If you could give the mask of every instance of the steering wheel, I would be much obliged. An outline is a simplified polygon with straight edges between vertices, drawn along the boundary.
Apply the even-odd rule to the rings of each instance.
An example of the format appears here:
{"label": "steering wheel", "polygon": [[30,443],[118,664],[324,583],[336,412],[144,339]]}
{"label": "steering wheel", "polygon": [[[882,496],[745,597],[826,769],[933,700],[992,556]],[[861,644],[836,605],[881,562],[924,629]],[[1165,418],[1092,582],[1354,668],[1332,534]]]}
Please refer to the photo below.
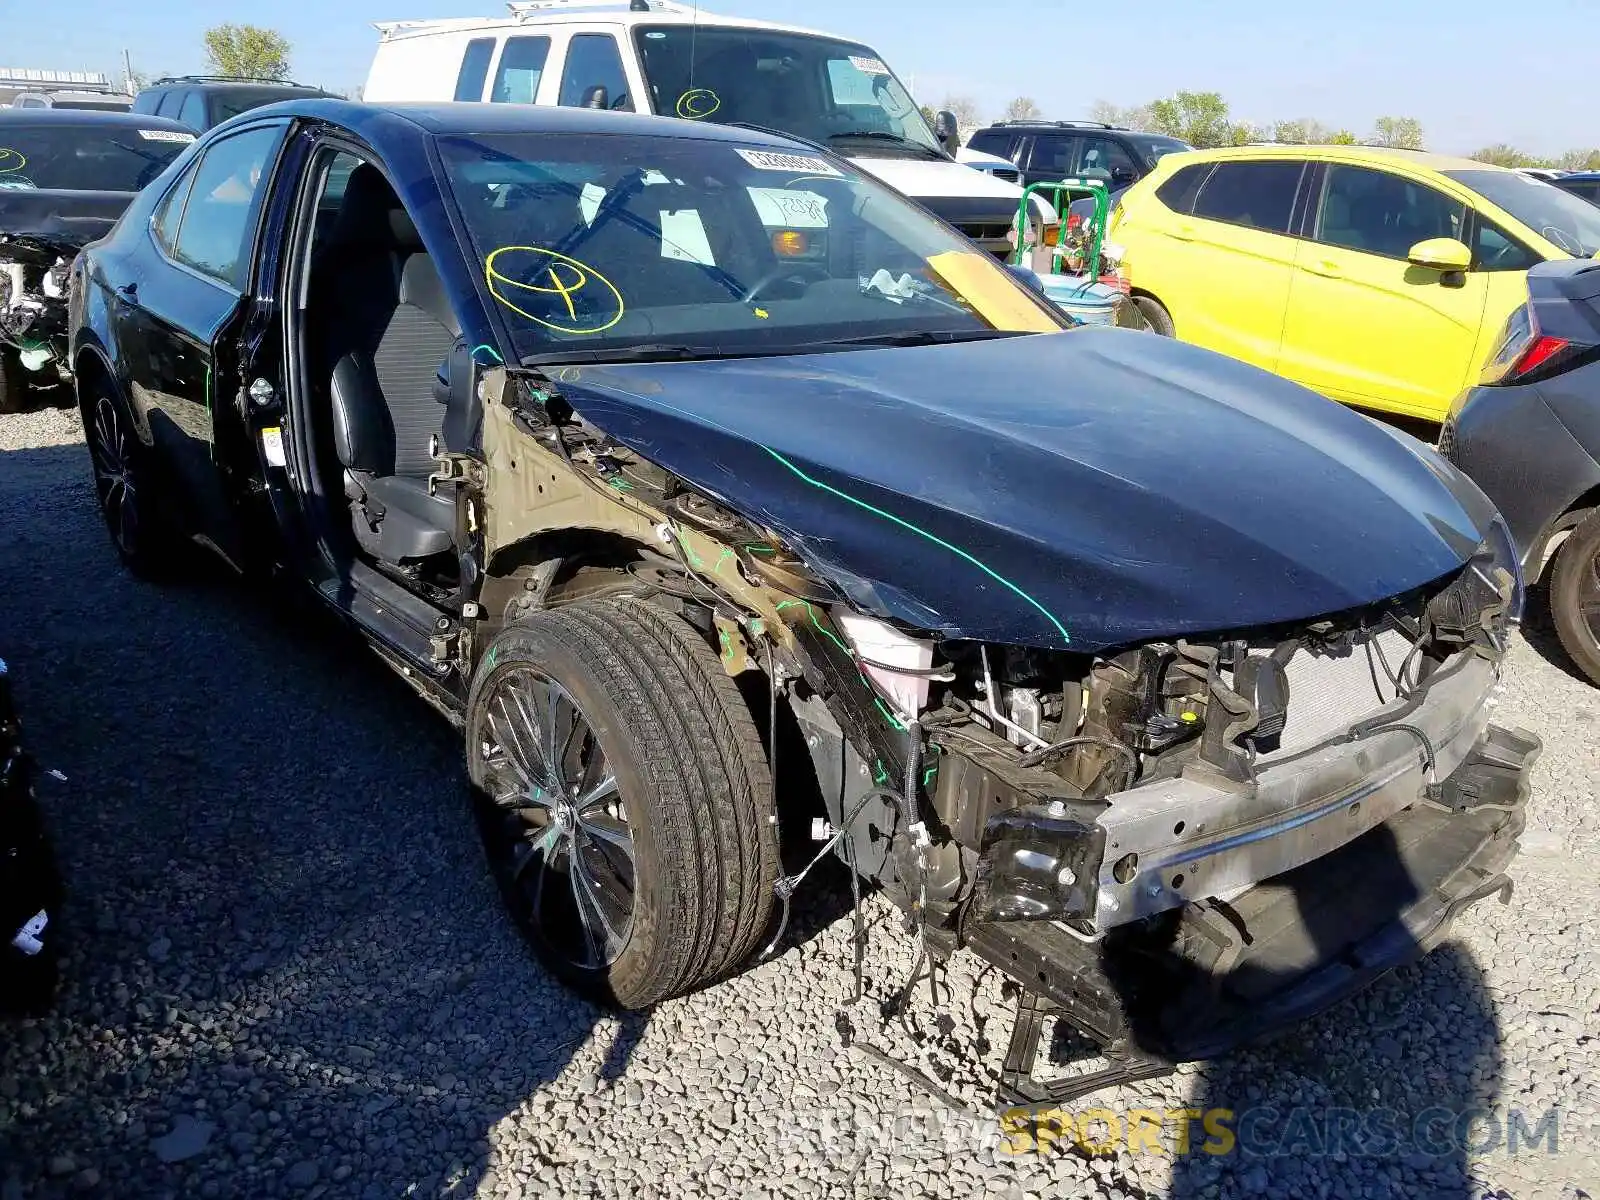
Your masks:
{"label": "steering wheel", "polygon": [[779,264],[767,272],[750,287],[741,298],[741,302],[747,304],[754,302],[765,289],[774,283],[789,279],[801,279],[809,275],[817,282],[830,277],[826,267],[819,263],[790,262]]}

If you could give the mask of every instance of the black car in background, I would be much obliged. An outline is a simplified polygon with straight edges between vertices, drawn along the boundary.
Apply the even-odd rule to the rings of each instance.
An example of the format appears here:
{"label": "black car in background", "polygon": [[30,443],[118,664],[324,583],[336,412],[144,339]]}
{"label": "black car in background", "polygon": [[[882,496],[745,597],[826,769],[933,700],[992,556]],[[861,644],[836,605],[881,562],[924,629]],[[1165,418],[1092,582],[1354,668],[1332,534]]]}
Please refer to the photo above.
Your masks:
{"label": "black car in background", "polygon": [[117,112],[59,108],[0,109],[0,414],[20,407],[35,385],[57,383],[67,378],[66,352],[67,270],[81,247],[107,233],[136,194],[195,139],[195,134],[172,120]]}
{"label": "black car in background", "polygon": [[1555,186],[1600,206],[1600,171],[1588,171],[1567,174],[1551,181]]}
{"label": "black car in background", "polygon": [[203,132],[243,112],[272,103],[299,98],[326,97],[332,94],[315,87],[277,80],[211,76],[162,77],[140,91],[134,99],[132,111],[165,117],[179,121],[196,132]]}
{"label": "black car in background", "polygon": [[1600,686],[1600,262],[1583,259],[1541,263],[1528,272],[1529,303],[1512,314],[1479,384],[1459,397],[1443,427],[1439,448],[1481,487],[1503,514],[1518,545],[1529,584],[1548,573],[1551,616],[1563,646],[1588,678]]}
{"label": "black car in background", "polygon": [[1193,149],[1185,142],[1165,135],[1135,131],[1098,121],[1002,121],[973,133],[967,147],[1009,159],[1020,168],[1024,185],[1076,177],[1100,178],[1107,182],[1113,198],[1152,169],[1158,159],[1168,153]]}

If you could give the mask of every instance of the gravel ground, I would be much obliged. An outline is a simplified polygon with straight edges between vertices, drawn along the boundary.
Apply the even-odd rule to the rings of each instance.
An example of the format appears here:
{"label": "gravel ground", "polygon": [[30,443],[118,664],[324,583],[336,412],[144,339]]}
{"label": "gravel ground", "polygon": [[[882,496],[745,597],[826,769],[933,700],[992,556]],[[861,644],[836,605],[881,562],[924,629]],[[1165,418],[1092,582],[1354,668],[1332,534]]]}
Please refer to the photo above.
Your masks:
{"label": "gravel ground", "polygon": [[[960,959],[951,974],[953,1027],[924,1053],[876,1008],[911,969],[911,952],[881,900],[869,902],[868,999],[849,1013],[858,1036],[941,1071],[973,1114],[955,1115],[840,1038],[836,1014],[850,999],[848,931],[835,888],[798,912],[800,944],[728,984],[622,1022],[570,997],[533,965],[499,909],[467,809],[455,735],[348,636],[284,603],[223,581],[160,588],[135,582],[118,569],[93,507],[76,417],[51,411],[0,419],[0,635],[16,673],[30,740],[43,765],[65,775],[41,786],[70,893],[61,921],[67,981],[52,1017],[0,1027],[0,1196],[115,1196],[900,1195],[1579,1197],[1598,1190],[1600,987],[1593,922],[1600,886],[1580,865],[1600,851],[1600,695],[1569,675],[1544,628],[1515,645],[1499,719],[1535,728],[1546,739],[1513,903],[1477,905],[1447,947],[1289,1037],[1210,1066],[1096,1096],[1081,1108],[1276,1110],[1280,1155],[1004,1153],[985,1077],[997,1067],[1009,1016],[997,984]],[[1461,1151],[1410,1145],[1376,1158],[1323,1143],[1293,1111],[1390,1109],[1402,1125],[1435,1106],[1484,1110]],[[1531,1129],[1556,1108],[1558,1135],[1508,1149],[1512,1111]],[[913,1016],[932,1025],[924,988]]]}

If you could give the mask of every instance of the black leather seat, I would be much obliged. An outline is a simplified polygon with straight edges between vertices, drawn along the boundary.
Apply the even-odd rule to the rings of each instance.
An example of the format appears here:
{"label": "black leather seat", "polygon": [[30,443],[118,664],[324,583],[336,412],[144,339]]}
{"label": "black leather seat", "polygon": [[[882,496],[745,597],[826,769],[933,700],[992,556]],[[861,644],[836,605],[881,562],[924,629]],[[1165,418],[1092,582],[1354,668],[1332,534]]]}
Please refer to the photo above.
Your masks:
{"label": "black leather seat", "polygon": [[446,411],[438,391],[439,370],[461,335],[442,282],[414,227],[383,177],[365,166],[353,173],[338,227],[351,228],[351,238],[330,245],[328,283],[336,301],[330,308],[328,337],[334,448],[342,468],[357,544],[380,560],[399,563],[449,551],[454,541],[455,506],[452,488],[429,496],[426,482],[435,465],[429,448],[433,436],[441,432]]}

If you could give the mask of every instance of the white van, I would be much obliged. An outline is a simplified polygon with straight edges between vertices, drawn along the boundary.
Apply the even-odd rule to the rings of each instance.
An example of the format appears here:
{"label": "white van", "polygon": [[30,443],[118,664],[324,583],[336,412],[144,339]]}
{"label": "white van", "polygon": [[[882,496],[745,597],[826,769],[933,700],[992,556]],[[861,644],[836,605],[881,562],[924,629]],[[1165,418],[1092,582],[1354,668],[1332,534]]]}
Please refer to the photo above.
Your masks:
{"label": "white van", "polygon": [[[599,107],[756,126],[824,144],[937,213],[998,258],[1005,255],[1021,195],[1018,185],[959,164],[954,158],[955,118],[940,113],[937,135],[909,93],[878,54],[866,45],[795,27],[717,16],[664,0],[516,0],[507,17],[378,22],[380,40],[362,96],[365,101],[477,101]],[[1055,221],[1054,211],[1040,199],[1036,218],[1038,224]]]}

